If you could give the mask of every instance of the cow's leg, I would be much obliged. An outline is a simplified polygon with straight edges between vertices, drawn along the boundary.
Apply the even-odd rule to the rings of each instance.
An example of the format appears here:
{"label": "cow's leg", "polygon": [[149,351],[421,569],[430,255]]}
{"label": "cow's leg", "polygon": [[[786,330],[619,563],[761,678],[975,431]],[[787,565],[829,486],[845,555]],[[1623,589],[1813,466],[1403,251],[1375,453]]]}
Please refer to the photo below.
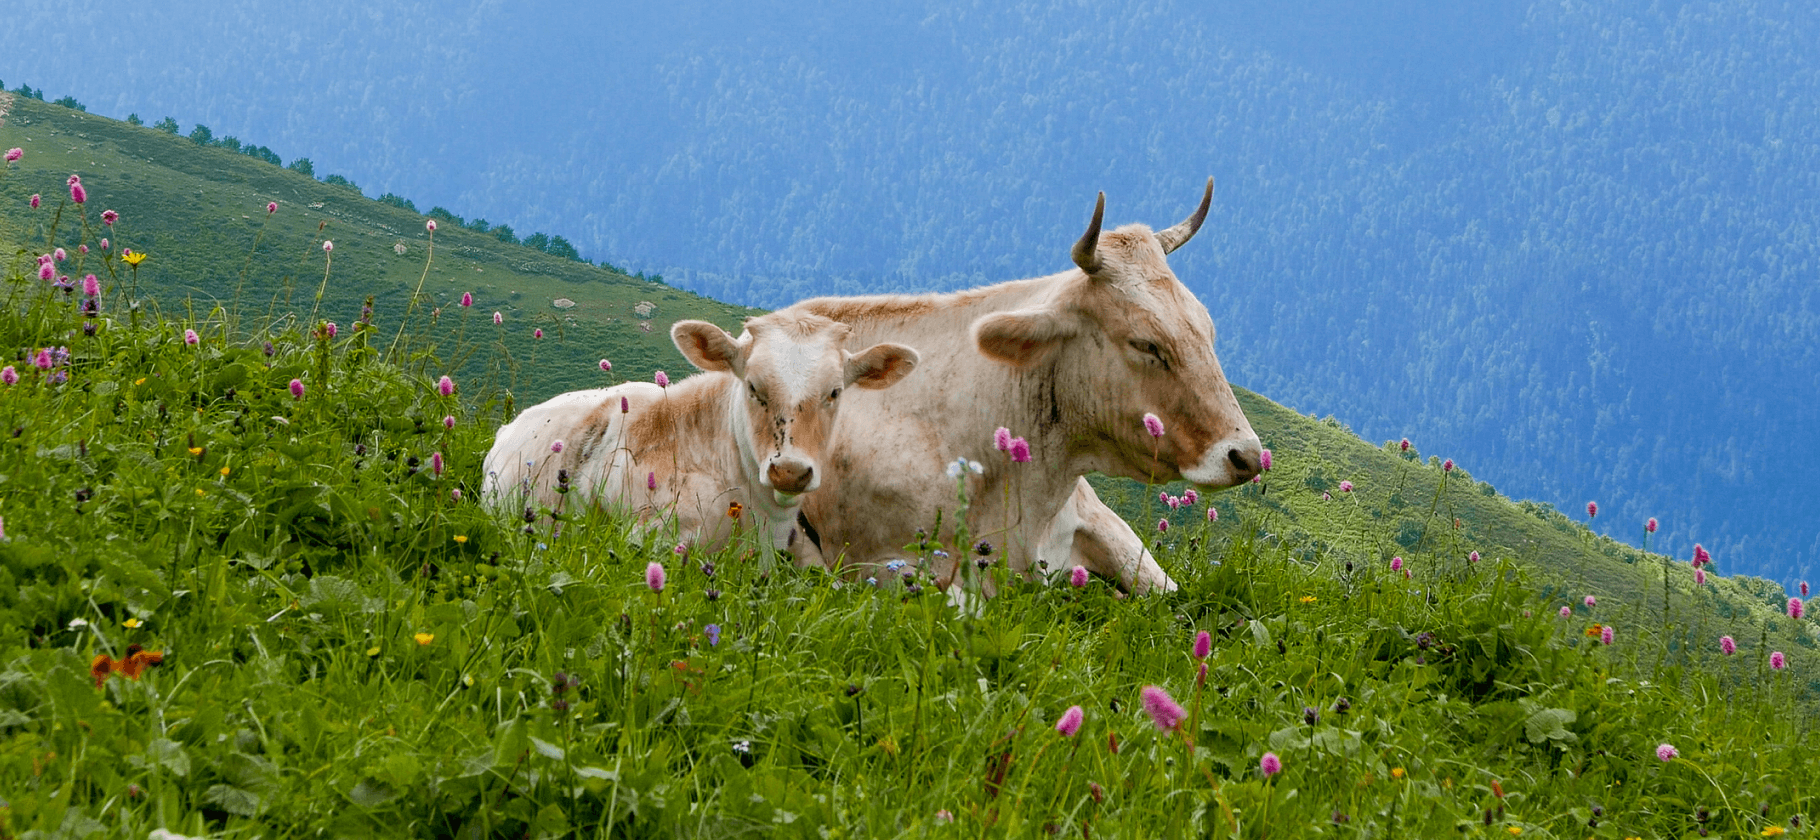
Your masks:
{"label": "cow's leg", "polygon": [[[1070,500],[1051,522],[1039,558],[1047,561],[1052,574],[1079,565],[1096,574],[1118,581],[1120,587],[1134,594],[1143,594],[1157,588],[1165,592],[1176,591],[1177,585],[1160,566],[1131,526],[1102,502],[1083,476],[1078,480]],[[1057,558],[1066,558],[1058,565]]]}

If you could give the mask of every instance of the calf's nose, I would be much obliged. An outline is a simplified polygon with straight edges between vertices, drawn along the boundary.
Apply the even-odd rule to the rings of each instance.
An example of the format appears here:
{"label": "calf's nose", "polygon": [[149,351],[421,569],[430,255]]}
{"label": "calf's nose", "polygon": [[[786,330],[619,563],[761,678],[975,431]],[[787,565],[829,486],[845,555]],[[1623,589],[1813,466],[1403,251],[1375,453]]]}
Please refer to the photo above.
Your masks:
{"label": "calf's nose", "polygon": [[774,459],[767,468],[767,477],[775,491],[787,493],[805,493],[811,486],[814,476],[814,469],[812,464],[806,461],[791,459]]}

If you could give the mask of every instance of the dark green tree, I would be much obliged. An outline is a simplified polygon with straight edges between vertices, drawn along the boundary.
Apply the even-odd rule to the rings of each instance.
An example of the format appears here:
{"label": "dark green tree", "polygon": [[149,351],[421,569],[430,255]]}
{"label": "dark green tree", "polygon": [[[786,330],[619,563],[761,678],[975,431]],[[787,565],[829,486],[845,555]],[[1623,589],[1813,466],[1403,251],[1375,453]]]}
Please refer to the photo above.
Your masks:
{"label": "dark green tree", "polygon": [[213,140],[213,135],[211,130],[205,125],[198,123],[188,136],[193,143],[203,146],[209,145]]}
{"label": "dark green tree", "polygon": [[498,240],[511,244],[517,244],[518,240],[511,226],[502,224],[494,228],[492,232]]}
{"label": "dark green tree", "polygon": [[65,96],[52,103],[65,107],[84,112],[86,112],[86,106],[77,100],[72,96]]}
{"label": "dark green tree", "polygon": [[216,145],[237,152],[241,150],[241,143],[235,136],[226,136],[217,141]]}
{"label": "dark green tree", "polygon": [[301,157],[292,161],[287,168],[291,170],[307,176],[314,177],[314,170],[313,163],[308,157]]}
{"label": "dark green tree", "polygon": [[544,248],[545,252],[555,256],[577,261],[581,260],[579,253],[567,239],[559,235],[551,238]]}
{"label": "dark green tree", "polygon": [[540,251],[547,251],[550,241],[549,236],[541,232],[537,232],[524,238],[522,244],[536,249]]}
{"label": "dark green tree", "polygon": [[490,229],[487,220],[483,218],[477,218],[469,222],[465,225],[471,230],[482,233],[486,232]]}
{"label": "dark green tree", "polygon": [[353,182],[343,176],[336,174],[331,174],[322,179],[325,184],[344,187],[357,193],[360,192],[360,188]]}
{"label": "dark green tree", "polygon": [[180,132],[179,124],[171,117],[167,116],[154,125],[154,128],[172,135],[178,135]]}
{"label": "dark green tree", "polygon": [[403,197],[387,191],[376,200],[385,204],[414,212],[417,212],[417,209],[412,201]]}
{"label": "dark green tree", "polygon": [[129,113],[126,119],[127,123],[134,126],[143,126],[143,121],[136,112],[134,113]]}
{"label": "dark green tree", "polygon": [[465,226],[466,222],[463,218],[440,206],[434,206],[426,212],[426,215],[432,218],[459,226]]}

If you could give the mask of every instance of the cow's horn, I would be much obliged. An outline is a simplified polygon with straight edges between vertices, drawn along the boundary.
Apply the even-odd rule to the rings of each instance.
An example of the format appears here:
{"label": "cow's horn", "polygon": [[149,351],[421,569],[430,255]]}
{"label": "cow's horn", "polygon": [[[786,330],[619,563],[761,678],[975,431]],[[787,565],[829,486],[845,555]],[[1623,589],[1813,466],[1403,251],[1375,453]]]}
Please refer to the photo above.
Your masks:
{"label": "cow's horn", "polygon": [[1090,275],[1100,269],[1100,261],[1097,255],[1097,247],[1102,225],[1104,206],[1104,194],[1102,190],[1098,196],[1093,217],[1086,231],[1073,247],[1072,258],[1076,265]]}
{"label": "cow's horn", "polygon": [[1209,176],[1203,198],[1198,208],[1189,218],[1178,224],[1156,234],[1165,254],[1171,253],[1192,238],[1204,221],[1209,209],[1214,186],[1214,179]]}

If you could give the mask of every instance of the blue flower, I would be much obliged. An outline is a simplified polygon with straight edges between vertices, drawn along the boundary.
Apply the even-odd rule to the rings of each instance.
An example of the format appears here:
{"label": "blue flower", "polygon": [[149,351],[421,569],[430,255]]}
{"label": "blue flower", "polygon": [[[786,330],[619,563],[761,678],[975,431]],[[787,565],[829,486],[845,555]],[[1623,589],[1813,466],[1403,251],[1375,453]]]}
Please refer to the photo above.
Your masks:
{"label": "blue flower", "polygon": [[720,637],[721,629],[717,624],[709,624],[703,629],[709,641],[711,646],[717,646]]}

